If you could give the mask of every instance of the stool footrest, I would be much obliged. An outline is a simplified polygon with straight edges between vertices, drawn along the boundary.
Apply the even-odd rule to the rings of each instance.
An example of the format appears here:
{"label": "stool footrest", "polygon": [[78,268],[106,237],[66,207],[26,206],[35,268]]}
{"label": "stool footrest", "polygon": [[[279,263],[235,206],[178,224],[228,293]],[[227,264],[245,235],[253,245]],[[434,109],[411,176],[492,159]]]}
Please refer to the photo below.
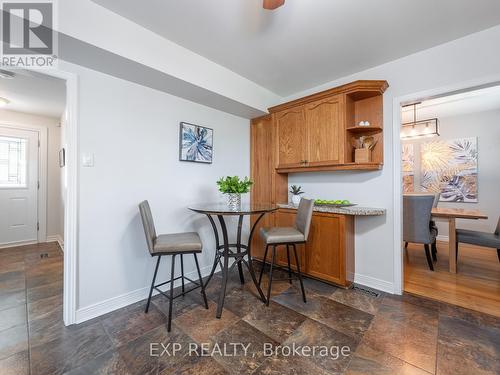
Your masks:
{"label": "stool footrest", "polygon": [[[196,284],[198,285],[190,289],[185,291],[184,293],[180,293],[177,295],[172,298],[175,299],[179,297],[183,296],[192,291],[196,289],[201,288],[201,285]],[[165,297],[169,299],[171,297],[164,292],[158,288],[156,287],[153,288],[156,290]]]}
{"label": "stool footrest", "polygon": [[153,286],[153,288],[165,297],[169,299],[170,299],[170,296],[166,294],[166,293],[159,289],[159,287],[170,283],[171,281],[175,281],[180,279],[184,279],[188,281],[196,286],[181,293],[176,296],[172,298],[175,299],[188,293],[196,289],[201,288],[201,287],[200,283],[193,280],[185,276],[180,276],[173,279]]}

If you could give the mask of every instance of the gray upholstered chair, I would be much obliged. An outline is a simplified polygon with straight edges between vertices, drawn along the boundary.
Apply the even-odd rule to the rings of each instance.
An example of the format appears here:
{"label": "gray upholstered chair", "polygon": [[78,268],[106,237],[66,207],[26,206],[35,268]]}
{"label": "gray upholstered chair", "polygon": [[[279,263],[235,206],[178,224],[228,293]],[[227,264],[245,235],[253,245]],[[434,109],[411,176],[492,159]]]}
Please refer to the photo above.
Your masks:
{"label": "gray upholstered chair", "polygon": [[435,242],[437,233],[430,228],[431,214],[435,197],[433,195],[425,194],[420,195],[414,194],[403,196],[403,240],[406,242],[423,244],[429,268],[434,271],[432,258],[431,257],[430,246]]}
{"label": "gray upholstered chair", "polygon": [[[436,222],[431,218],[429,225],[430,227],[431,232],[433,232],[435,240],[434,241],[431,245],[431,249],[432,257],[434,261],[437,261],[437,248],[436,239],[438,235],[438,228]],[[421,193],[423,194],[413,193],[413,195],[434,195],[433,208],[436,208],[439,202],[440,197],[440,193],[433,194]],[[408,242],[405,241],[405,250],[408,246]]]}
{"label": "gray upholstered chair", "polygon": [[313,207],[314,203],[313,200],[301,199],[297,212],[295,223],[295,227],[281,227],[261,228],[260,234],[263,239],[266,246],[263,263],[259,278],[259,287],[261,282],[269,246],[273,246],[269,274],[269,281],[266,304],[269,305],[271,293],[273,276],[273,268],[276,256],[276,248],[281,245],[286,245],[288,267],[288,276],[287,280],[292,284],[292,273],[290,261],[290,246],[293,247],[297,270],[297,275],[300,283],[304,304],[306,301],[306,296],[303,284],[300,266],[300,262],[296,248],[296,244],[302,244],[306,242],[308,237],[312,218]]}
{"label": "gray upholstered chair", "polygon": [[[202,243],[198,234],[193,232],[157,235],[150,207],[148,201],[144,201],[139,204],[140,213],[145,233],[147,245],[150,253],[152,257],[158,257],[146,307],[145,312],[148,313],[152,295],[154,289],[169,299],[168,331],[170,332],[171,327],[173,300],[178,297],[182,296],[191,291],[201,287],[203,297],[205,306],[208,310],[208,305],[201,274],[197,257],[197,253],[201,253],[202,249]],[[158,270],[160,263],[161,257],[166,255],[172,256],[171,263],[171,271],[170,280],[159,284],[155,285]],[[184,276],[183,254],[193,254],[200,282],[196,282]],[[182,292],[174,297],[173,290],[174,282],[180,278],[182,282]],[[174,278],[175,270],[175,257],[180,254],[181,276]],[[169,296],[158,288],[167,284],[170,283],[170,291]],[[185,279],[196,286],[186,291],[185,288]]]}
{"label": "gray upholstered chair", "polygon": [[475,231],[462,229],[456,229],[456,235],[457,241],[456,248],[457,260],[458,258],[458,244],[461,243],[473,244],[474,245],[493,248],[497,248],[497,256],[500,263],[500,218],[499,218],[495,232],[491,233]]}
{"label": "gray upholstered chair", "polygon": [[[438,228],[436,222],[431,218],[430,225],[430,229],[435,235],[435,241],[431,244],[431,248],[432,256],[434,261],[437,261],[437,248],[436,239],[438,235]],[[440,193],[435,193],[437,194],[434,194],[433,208],[436,208],[438,205],[440,197]]]}

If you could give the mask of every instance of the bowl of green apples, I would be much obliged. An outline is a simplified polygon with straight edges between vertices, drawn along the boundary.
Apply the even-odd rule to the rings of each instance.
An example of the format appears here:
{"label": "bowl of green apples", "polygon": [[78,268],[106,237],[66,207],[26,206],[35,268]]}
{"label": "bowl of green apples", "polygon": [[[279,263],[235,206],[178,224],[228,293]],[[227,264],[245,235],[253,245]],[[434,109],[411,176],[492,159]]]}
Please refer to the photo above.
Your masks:
{"label": "bowl of green apples", "polygon": [[339,208],[342,207],[349,207],[357,205],[352,203],[348,200],[333,200],[315,199],[314,204],[316,206],[324,206],[335,207]]}

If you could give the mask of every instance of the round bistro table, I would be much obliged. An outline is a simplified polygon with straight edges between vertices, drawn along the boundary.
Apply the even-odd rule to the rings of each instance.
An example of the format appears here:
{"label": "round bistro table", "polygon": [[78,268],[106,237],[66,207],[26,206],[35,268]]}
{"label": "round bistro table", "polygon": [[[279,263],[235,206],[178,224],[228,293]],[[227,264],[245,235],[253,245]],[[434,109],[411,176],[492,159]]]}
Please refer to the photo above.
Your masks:
{"label": "round bistro table", "polygon": [[[251,251],[251,242],[257,224],[266,214],[278,210],[277,206],[273,205],[243,204],[236,209],[229,208],[227,204],[197,204],[189,207],[190,210],[207,216],[212,226],[214,233],[216,245],[216,254],[211,272],[205,284],[205,288],[212,278],[214,274],[218,264],[220,264],[222,272],[222,280],[221,289],[219,295],[216,317],[221,318],[225,296],[227,281],[229,272],[236,266],[238,267],[240,282],[244,283],[242,264],[247,267],[257,290],[263,302],[267,301],[257,281],[252,264]],[[224,217],[227,216],[239,216],[237,230],[236,243],[230,243],[228,237],[228,232]],[[243,219],[247,215],[258,215],[258,216],[251,228],[247,244],[243,244],[241,240]],[[218,229],[214,219],[215,215],[218,219],[222,234],[222,243],[221,243]],[[234,258],[233,264],[229,267],[229,258]]]}

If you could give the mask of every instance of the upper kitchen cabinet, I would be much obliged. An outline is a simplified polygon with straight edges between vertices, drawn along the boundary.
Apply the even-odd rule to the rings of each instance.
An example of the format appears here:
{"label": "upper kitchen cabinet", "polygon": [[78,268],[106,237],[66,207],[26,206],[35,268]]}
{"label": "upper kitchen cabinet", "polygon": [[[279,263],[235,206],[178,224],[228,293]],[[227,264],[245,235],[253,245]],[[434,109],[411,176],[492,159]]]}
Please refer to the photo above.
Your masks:
{"label": "upper kitchen cabinet", "polygon": [[[350,170],[374,170],[381,169],[383,164],[383,94],[388,86],[387,81],[357,81],[296,100],[268,109],[273,117],[273,125],[276,129],[276,171],[283,174],[296,172]],[[361,145],[371,145],[370,150],[354,150]]]}
{"label": "upper kitchen cabinet", "polygon": [[336,95],[326,99],[322,99],[305,105],[305,127],[307,131],[307,156],[305,163],[307,167],[318,166],[326,166],[340,164],[343,162],[344,130],[344,116],[343,112],[344,104],[344,95]]}
{"label": "upper kitchen cabinet", "polygon": [[273,117],[277,129],[278,157],[278,162],[279,168],[302,167],[307,159],[307,130],[305,124],[305,116],[303,106],[299,106],[276,113]]}

